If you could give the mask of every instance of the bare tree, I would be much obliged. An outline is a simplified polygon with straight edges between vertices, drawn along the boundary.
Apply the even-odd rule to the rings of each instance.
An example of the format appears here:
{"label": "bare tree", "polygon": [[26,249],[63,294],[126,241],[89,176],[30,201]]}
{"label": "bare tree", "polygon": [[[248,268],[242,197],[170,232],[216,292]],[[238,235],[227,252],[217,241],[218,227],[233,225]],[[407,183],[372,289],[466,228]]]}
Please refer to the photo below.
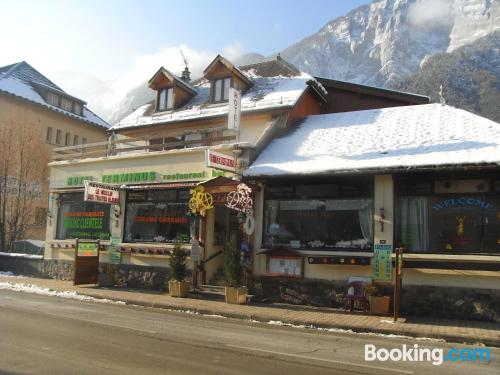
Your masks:
{"label": "bare tree", "polygon": [[11,250],[15,241],[25,236],[27,232],[36,225],[36,208],[45,206],[46,197],[44,195],[47,178],[48,148],[42,141],[39,130],[34,126],[24,123],[20,124],[12,121],[8,124],[0,123],[0,247],[1,251]]}

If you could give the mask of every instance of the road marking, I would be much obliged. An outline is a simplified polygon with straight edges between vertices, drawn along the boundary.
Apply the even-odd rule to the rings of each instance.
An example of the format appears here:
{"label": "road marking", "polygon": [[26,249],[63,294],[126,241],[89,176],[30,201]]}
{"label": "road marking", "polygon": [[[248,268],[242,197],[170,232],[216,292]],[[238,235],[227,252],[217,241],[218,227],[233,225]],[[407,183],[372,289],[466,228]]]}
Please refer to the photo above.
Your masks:
{"label": "road marking", "polygon": [[316,358],[303,355],[287,353],[275,351],[261,349],[236,345],[230,344],[224,344],[228,347],[236,348],[240,349],[249,350],[266,353],[298,358],[325,362],[337,364],[340,364],[378,370],[388,371],[407,374],[414,374],[413,371],[406,370],[402,370],[391,368],[376,366],[366,365],[348,362],[329,359]]}

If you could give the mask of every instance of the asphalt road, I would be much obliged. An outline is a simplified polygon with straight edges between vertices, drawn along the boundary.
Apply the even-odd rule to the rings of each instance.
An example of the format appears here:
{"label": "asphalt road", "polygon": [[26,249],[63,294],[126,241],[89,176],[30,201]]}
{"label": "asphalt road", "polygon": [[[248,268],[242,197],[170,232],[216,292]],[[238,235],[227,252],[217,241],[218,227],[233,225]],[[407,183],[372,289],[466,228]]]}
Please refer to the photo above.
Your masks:
{"label": "asphalt road", "polygon": [[447,350],[458,345],[393,338],[327,332],[308,329],[298,329],[217,317],[199,316],[156,309],[118,305],[84,302],[17,292],[0,291],[0,373],[13,374],[251,374],[424,374],[500,374],[500,349],[492,349],[491,363],[448,362],[435,366],[427,362],[365,362],[364,357],[364,344],[373,344],[380,348],[399,348],[404,344],[412,346],[416,343],[421,347],[441,347]]}

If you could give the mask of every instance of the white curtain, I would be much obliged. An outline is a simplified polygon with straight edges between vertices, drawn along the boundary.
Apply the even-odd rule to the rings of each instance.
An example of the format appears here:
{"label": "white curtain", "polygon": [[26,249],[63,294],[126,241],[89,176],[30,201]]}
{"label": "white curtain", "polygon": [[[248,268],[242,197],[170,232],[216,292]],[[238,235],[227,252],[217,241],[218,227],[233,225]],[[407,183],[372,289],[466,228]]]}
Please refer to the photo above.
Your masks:
{"label": "white curtain", "polygon": [[373,225],[374,221],[371,201],[362,209],[358,210],[358,214],[360,226],[361,231],[364,238],[369,244],[373,244]]}
{"label": "white curtain", "polygon": [[426,197],[407,197],[405,198],[400,198],[400,216],[401,240],[405,247],[410,251],[421,252],[425,252],[429,251],[429,239],[428,216],[428,202]]}

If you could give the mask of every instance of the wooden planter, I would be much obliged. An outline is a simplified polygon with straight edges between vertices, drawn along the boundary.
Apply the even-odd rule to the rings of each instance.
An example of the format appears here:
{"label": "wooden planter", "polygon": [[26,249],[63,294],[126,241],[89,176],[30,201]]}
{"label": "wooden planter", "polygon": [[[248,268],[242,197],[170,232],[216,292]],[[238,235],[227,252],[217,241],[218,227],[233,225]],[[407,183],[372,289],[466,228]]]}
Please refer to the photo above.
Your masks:
{"label": "wooden planter", "polygon": [[99,273],[98,276],[98,285],[101,287],[111,287],[115,285],[115,277],[114,273]]}
{"label": "wooden planter", "polygon": [[245,288],[231,287],[226,287],[225,290],[225,299],[226,303],[235,304],[246,304],[247,296],[247,289]]}
{"label": "wooden planter", "polygon": [[171,280],[168,282],[169,294],[170,296],[175,297],[179,297],[183,298],[187,297],[189,290],[189,283],[185,281],[179,281]]}
{"label": "wooden planter", "polygon": [[369,297],[370,314],[377,315],[387,315],[389,311],[390,297],[386,296],[369,296],[368,299]]}

